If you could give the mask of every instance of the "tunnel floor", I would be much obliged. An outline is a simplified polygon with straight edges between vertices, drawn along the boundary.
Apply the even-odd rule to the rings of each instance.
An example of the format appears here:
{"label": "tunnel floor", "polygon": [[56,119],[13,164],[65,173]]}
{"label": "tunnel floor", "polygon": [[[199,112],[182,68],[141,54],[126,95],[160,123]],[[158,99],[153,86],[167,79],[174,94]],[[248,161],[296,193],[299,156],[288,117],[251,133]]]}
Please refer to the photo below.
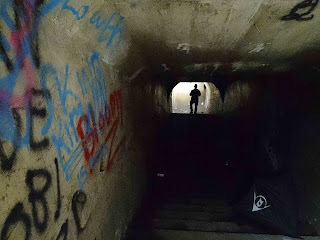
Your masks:
{"label": "tunnel floor", "polygon": [[[127,240],[140,239],[164,239],[156,235],[163,234],[163,230],[178,231],[227,233],[276,234],[274,232],[240,218],[233,211],[233,205],[239,201],[249,190],[252,185],[255,174],[262,171],[261,166],[257,166],[254,161],[255,135],[255,120],[253,116],[225,117],[219,117],[211,115],[171,114],[168,120],[159,132],[159,137],[149,167],[149,178],[147,194],[135,219],[128,231]],[[305,230],[306,235],[313,235],[309,230]],[[163,238],[167,240],[176,238]]]}
{"label": "tunnel floor", "polygon": [[[204,222],[209,221],[209,230],[217,232],[227,230],[211,225],[212,221],[228,222],[230,225],[232,221],[231,204],[243,196],[251,186],[255,167],[252,160],[251,151],[253,141],[252,126],[250,119],[238,118],[222,118],[211,115],[171,114],[165,125],[161,128],[153,157],[152,163],[149,167],[149,188],[145,199],[134,223],[134,231],[130,231],[128,239],[153,239],[150,234],[153,228],[177,229],[189,230],[189,224],[182,221],[190,221],[196,225],[205,226]],[[228,225],[227,228],[232,229],[236,232],[257,232],[257,230],[241,229]],[[178,211],[173,213],[169,209]]]}
{"label": "tunnel floor", "polygon": [[251,150],[253,142],[252,133],[252,128],[249,123],[242,118],[221,118],[211,115],[172,114],[161,132],[158,152],[155,163],[152,167],[155,171],[153,174],[164,173],[164,178],[156,177],[156,182],[160,191],[169,194],[208,194],[218,199],[222,199],[230,201],[236,198],[250,186],[255,167],[253,164]]}

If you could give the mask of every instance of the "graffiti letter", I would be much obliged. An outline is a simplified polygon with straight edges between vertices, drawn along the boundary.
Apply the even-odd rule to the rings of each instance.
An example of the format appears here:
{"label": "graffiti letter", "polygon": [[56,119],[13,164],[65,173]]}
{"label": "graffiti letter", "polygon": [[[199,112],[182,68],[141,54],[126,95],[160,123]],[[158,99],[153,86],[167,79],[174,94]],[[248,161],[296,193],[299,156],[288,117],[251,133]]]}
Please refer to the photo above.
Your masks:
{"label": "graffiti letter", "polygon": [[9,236],[8,234],[10,226],[15,225],[17,224],[15,223],[21,222],[24,224],[25,228],[25,240],[29,240],[30,239],[31,231],[31,220],[27,213],[25,213],[23,205],[21,202],[18,202],[15,206],[11,211],[4,224],[1,234],[1,239],[3,239],[4,240],[9,238]]}
{"label": "graffiti letter", "polygon": [[[39,109],[31,106],[30,113],[31,122],[30,125],[30,141],[29,139],[31,149],[34,151],[40,151],[49,146],[49,139],[46,137],[42,140],[38,142],[37,143],[34,139],[34,134],[33,130],[34,126],[33,125],[33,121],[34,117],[45,118],[47,114],[47,113],[46,109]],[[41,92],[43,91],[33,89],[33,95],[36,96],[40,96],[45,95]]]}
{"label": "graffiti letter", "polygon": [[72,210],[74,217],[75,222],[77,227],[78,233],[84,230],[83,229],[82,227],[81,227],[78,209],[78,204],[81,204],[83,207],[86,202],[86,193],[80,190],[73,195],[72,204]]}
{"label": "graffiti letter", "polygon": [[[77,132],[81,140],[85,140],[82,143],[84,150],[86,162],[90,165],[90,157],[95,155],[94,154],[96,146],[99,142],[99,138],[97,133],[97,129],[95,121],[94,111],[91,105],[89,103],[88,107],[87,112],[88,110],[89,117],[86,115],[84,116],[85,120],[86,135],[84,133],[82,125],[83,121],[83,117],[80,118],[78,122],[77,128]],[[88,145],[92,140],[92,146],[90,152],[88,149]],[[90,127],[90,126],[92,122],[92,127]],[[89,171],[92,172],[92,170]]]}
{"label": "graffiti letter", "polygon": [[[39,233],[43,233],[47,227],[48,221],[48,214],[49,216],[47,202],[45,198],[45,194],[48,190],[51,184],[51,176],[49,172],[47,170],[43,169],[38,169],[40,170],[30,170],[27,172],[26,183],[29,188],[29,200],[32,205],[32,213],[34,221],[35,226]],[[37,189],[34,185],[34,179],[39,177],[45,179],[45,184],[42,189]],[[42,205],[42,208],[44,212],[42,221],[39,220],[39,217],[38,212],[37,203]]]}
{"label": "graffiti letter", "polygon": [[101,16],[99,14],[96,18],[96,16],[98,13],[98,11],[96,11],[90,19],[90,24],[96,24],[96,28],[100,28],[101,27],[105,24],[106,20],[104,20],[100,23]]}
{"label": "graffiti letter", "polygon": [[16,159],[17,152],[19,148],[19,144],[21,139],[20,133],[21,129],[21,120],[20,116],[16,110],[14,109],[12,109],[12,113],[16,124],[16,129],[15,127],[16,133],[14,133],[13,149],[10,155],[8,157],[6,154],[3,145],[4,143],[1,139],[0,142],[0,150],[1,166],[2,170],[6,171],[10,171],[12,168]]}
{"label": "graffiti letter", "polygon": [[67,240],[68,230],[68,218],[65,223],[62,225],[59,233],[56,239],[57,240],[59,240],[63,235],[63,240]]}
{"label": "graffiti letter", "polygon": [[76,139],[77,142],[78,140],[74,123],[74,117],[77,116],[82,116],[83,114],[83,109],[81,101],[79,97],[70,90],[67,90],[68,77],[69,73],[69,67],[67,64],[66,66],[65,81],[63,89],[62,88],[60,82],[58,78],[56,78],[56,81],[60,98],[62,107],[65,115],[68,115],[68,112],[66,106],[66,100],[68,96],[72,96],[77,103],[78,101],[78,108],[73,108],[70,114],[69,113],[70,124],[74,132],[74,135]]}
{"label": "graffiti letter", "polygon": [[11,60],[9,58],[7,52],[7,50],[10,50],[10,46],[8,42],[4,36],[2,34],[0,30],[0,60],[3,60],[6,65],[7,68],[9,72],[13,71],[13,64]]}
{"label": "graffiti letter", "polygon": [[47,77],[51,76],[57,77],[57,72],[55,68],[50,65],[42,65],[40,71],[40,76],[41,86],[43,93],[44,96],[47,102],[49,112],[48,121],[44,127],[42,128],[41,133],[43,136],[46,135],[50,128],[54,117],[54,111],[53,106],[49,92],[46,85]]}
{"label": "graffiti letter", "polygon": [[58,162],[57,158],[55,158],[55,162],[57,178],[57,209],[55,213],[55,220],[57,220],[58,219],[60,215],[61,205],[61,197],[60,188],[60,184],[59,169]]}
{"label": "graffiti letter", "polygon": [[59,156],[59,160],[60,164],[64,165],[62,153],[61,148],[62,150],[62,148],[66,150],[69,155],[71,152],[71,150],[68,145],[67,145],[62,137],[62,122],[60,119],[59,124],[59,129],[58,136],[54,135],[52,136],[52,140],[55,146]]}
{"label": "graffiti letter", "polygon": [[[115,138],[115,137],[118,127],[120,119],[119,118],[114,121],[114,122],[105,140],[105,143],[107,143],[110,138],[111,138],[110,149],[107,166],[107,172],[109,172],[114,164],[117,154],[122,144],[124,144],[125,140],[125,137],[122,138],[119,144],[116,149],[115,148],[113,155],[112,152],[113,146]],[[112,138],[110,137],[112,136]]]}
{"label": "graffiti letter", "polygon": [[106,30],[111,30],[112,32],[106,45],[108,47],[110,47],[112,44],[115,37],[119,34],[119,40],[117,44],[117,46],[119,45],[122,39],[123,29],[122,25],[121,24],[124,19],[124,17],[120,16],[115,26],[110,25],[111,21],[113,20],[116,15],[116,13],[113,13],[112,15],[105,26],[104,26],[100,35],[98,39],[99,44],[107,39],[106,32]]}
{"label": "graffiti letter", "polygon": [[[314,15],[315,14],[311,14],[315,9],[319,2],[319,0],[304,0],[304,1],[298,4],[291,10],[289,14],[281,18],[281,20],[287,21],[291,20],[302,21],[307,21],[313,19]],[[301,9],[307,9],[307,11],[303,13],[299,13],[297,12]],[[311,15],[307,17],[310,13]]]}
{"label": "graffiti letter", "polygon": [[[62,10],[66,10],[66,9],[71,11],[76,17],[77,20],[80,20],[84,18],[87,13],[89,9],[89,6],[83,6],[78,9],[78,11],[76,11],[73,7],[68,5],[68,4],[70,0],[65,0],[65,1],[62,7]],[[83,11],[82,15],[79,14],[82,9],[83,9]]]}

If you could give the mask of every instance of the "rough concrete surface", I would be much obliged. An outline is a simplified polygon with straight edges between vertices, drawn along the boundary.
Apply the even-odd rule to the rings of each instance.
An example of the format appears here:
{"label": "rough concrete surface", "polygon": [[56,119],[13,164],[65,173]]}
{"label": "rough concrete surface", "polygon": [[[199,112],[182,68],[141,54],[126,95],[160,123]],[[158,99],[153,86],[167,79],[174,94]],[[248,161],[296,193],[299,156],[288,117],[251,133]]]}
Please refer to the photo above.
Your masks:
{"label": "rough concrete surface", "polygon": [[[272,65],[277,68],[287,64],[287,60],[318,46],[320,32],[316,30],[320,20],[320,8],[315,8],[302,18],[310,18],[302,22],[287,15],[302,0],[234,0],[212,1],[124,0],[120,1],[104,0],[89,1],[85,0],[0,0],[0,200],[0,239],[121,239],[142,195],[146,173],[145,164],[156,127],[170,109],[168,87],[156,77],[152,77],[151,64],[171,64],[181,67],[196,63],[209,63],[213,66],[228,65],[235,71],[246,67]],[[250,95],[250,88],[244,83],[234,83],[226,93],[226,102],[217,104],[215,111],[224,111],[235,108]],[[236,91],[240,96],[229,96],[229,91]]]}
{"label": "rough concrete surface", "polygon": [[[125,16],[115,9],[112,1],[10,1],[0,1],[0,23],[1,29],[0,50],[1,54],[0,69],[1,128],[0,133],[0,193],[0,227],[1,239],[121,239],[142,195],[145,174],[143,167],[146,153],[142,152],[141,127],[147,129],[149,125],[137,126],[139,122],[149,121],[149,109],[159,108],[156,114],[160,115],[168,107],[156,98],[157,94],[163,99],[161,86],[151,82],[143,83],[140,74],[144,64],[131,42],[129,34],[124,26]],[[134,98],[129,91],[135,88],[139,88],[140,94]],[[140,81],[144,88],[135,87],[135,81]],[[152,132],[145,132],[146,138],[151,138]],[[158,92],[154,98],[152,92]]]}
{"label": "rough concrete surface", "polygon": [[[196,239],[207,240],[211,239],[224,240],[247,240],[245,239],[252,240],[293,240],[296,238],[284,237],[286,236],[273,235],[251,234],[247,234],[225,233],[203,232],[184,231],[166,230],[155,230],[154,233],[154,239],[159,240],[187,240]],[[309,240],[313,240],[320,239],[317,237],[303,237],[303,239]]]}

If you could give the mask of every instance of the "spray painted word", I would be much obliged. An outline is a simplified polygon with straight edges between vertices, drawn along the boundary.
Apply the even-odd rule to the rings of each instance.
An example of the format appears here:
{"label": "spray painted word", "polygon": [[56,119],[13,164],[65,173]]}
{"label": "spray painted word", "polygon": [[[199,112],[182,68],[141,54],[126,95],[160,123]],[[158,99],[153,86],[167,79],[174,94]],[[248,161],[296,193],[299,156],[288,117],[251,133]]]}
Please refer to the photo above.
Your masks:
{"label": "spray painted word", "polygon": [[[77,127],[77,132],[82,141],[83,150],[87,169],[89,169],[89,173],[92,173],[95,168],[95,165],[101,160],[99,159],[104,159],[106,154],[108,154],[107,162],[105,166],[102,162],[100,166],[100,171],[105,171],[109,172],[114,164],[121,146],[124,144],[126,138],[123,136],[116,144],[116,138],[119,127],[123,125],[122,106],[122,95],[121,90],[117,90],[110,94],[110,98],[109,104],[105,109],[109,109],[109,116],[100,113],[99,121],[97,125],[95,119],[91,116],[95,116],[92,113],[92,107],[90,110],[91,114],[85,115],[79,119]],[[77,175],[80,188],[81,189],[85,183],[87,179],[88,175],[88,170],[84,170],[84,166],[82,166],[79,174]],[[101,138],[98,133],[108,125],[109,127],[105,129],[107,133],[105,138],[103,138],[101,143]],[[91,149],[89,149],[89,143],[91,140]],[[83,123],[85,123],[85,130],[83,124]],[[88,125],[90,127],[88,130]],[[97,149],[98,145],[100,147]]]}
{"label": "spray painted word", "polygon": [[[38,32],[38,28],[40,21],[38,8],[44,3],[40,0],[34,1],[1,1],[0,6],[0,19],[9,30],[6,35],[0,30],[0,59],[5,65],[7,71],[2,71],[0,78],[0,136],[3,141],[13,143],[13,148],[17,150],[25,146],[34,148],[32,136],[32,116],[43,117],[45,111],[38,111],[32,108],[32,100],[35,95],[39,95],[39,91],[35,90],[37,81],[39,77],[37,73],[40,66]],[[21,116],[17,116],[19,110],[25,110],[26,128],[25,136],[21,137]],[[13,18],[9,13],[10,9],[15,13]],[[43,142],[42,146],[47,145],[47,142]],[[14,155],[10,161],[9,162],[13,161]]]}
{"label": "spray painted word", "polygon": [[[27,171],[25,181],[26,186],[28,190],[28,200],[31,206],[31,214],[29,214],[27,208],[24,206],[28,203],[17,202],[6,218],[2,227],[0,239],[8,239],[16,227],[18,223],[22,224],[24,231],[24,240],[30,240],[32,236],[32,228],[34,228],[39,236],[43,235],[50,225],[49,222],[51,218],[51,208],[55,206],[47,203],[51,200],[47,196],[48,192],[52,190],[53,179],[49,171],[45,169],[32,169]],[[72,201],[72,211],[74,220],[78,233],[82,231],[83,229],[80,224],[80,211],[79,204],[83,208],[87,199],[86,193],[82,191],[76,191],[73,196]],[[57,158],[55,159],[57,188],[57,204],[55,208],[54,221],[55,223],[60,218],[61,204],[59,171]],[[53,237],[49,239],[67,239],[69,228],[69,221],[67,218],[62,225],[59,232],[56,234],[57,238]]]}
{"label": "spray painted word", "polygon": [[[123,39],[124,29],[122,23],[125,17],[119,16],[116,21],[117,12],[114,12],[110,18],[103,19],[99,12],[97,11],[92,14],[90,12],[90,7],[87,5],[82,6],[77,9],[73,7],[69,0],[52,0],[43,7],[41,13],[43,17],[48,14],[54,9],[61,4],[61,10],[69,11],[71,13],[76,17],[76,20],[80,21],[90,14],[90,21],[89,19],[90,24],[95,26],[96,29],[99,29],[100,32],[98,38],[98,43],[105,43],[107,48],[111,46],[118,35],[118,40],[115,44],[116,47],[118,47]],[[117,22],[113,25],[112,22]]]}
{"label": "spray painted word", "polygon": [[[291,20],[302,21],[308,21],[314,18],[314,14],[311,14],[315,9],[317,6],[319,2],[319,0],[305,0],[300,3],[299,3],[292,9],[288,15],[282,17],[281,20],[287,21]],[[302,10],[306,10],[305,11],[301,13]]]}

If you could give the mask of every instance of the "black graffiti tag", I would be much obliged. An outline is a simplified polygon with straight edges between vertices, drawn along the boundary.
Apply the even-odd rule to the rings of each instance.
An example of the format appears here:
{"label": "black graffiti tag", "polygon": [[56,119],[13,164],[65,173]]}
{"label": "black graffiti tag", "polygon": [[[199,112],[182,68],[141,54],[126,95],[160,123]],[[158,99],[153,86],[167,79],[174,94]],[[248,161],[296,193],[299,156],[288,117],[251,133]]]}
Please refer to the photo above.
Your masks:
{"label": "black graffiti tag", "polygon": [[[22,137],[21,139],[22,125],[23,125],[21,120],[22,118],[21,113],[18,108],[12,108],[11,113],[14,120],[15,124],[14,138],[11,144],[13,149],[10,151],[6,151],[5,147],[5,141],[0,139],[0,155],[1,169],[4,171],[11,171],[17,159],[17,154],[21,147]],[[38,119],[42,119],[47,116],[47,112],[46,108],[41,108],[36,106],[32,101],[29,107],[30,121],[29,131],[30,133],[29,143],[32,151],[40,151],[49,147],[50,142],[48,137],[43,137],[39,140],[36,140],[35,133],[35,129],[40,125],[35,121]],[[32,92],[34,99],[33,101],[42,97],[50,97],[49,91],[45,91],[34,89],[32,89]]]}
{"label": "black graffiti tag", "polygon": [[59,218],[61,209],[61,201],[60,184],[59,171],[58,162],[57,158],[55,158],[55,162],[57,177],[57,208],[55,214],[55,220],[57,220]]}
{"label": "black graffiti tag", "polygon": [[[29,201],[32,205],[32,214],[34,222],[35,227],[39,233],[43,233],[47,227],[48,223],[48,219],[49,217],[47,199],[46,201],[45,195],[51,185],[51,176],[50,174],[47,170],[43,169],[38,169],[40,170],[28,170],[26,179],[26,183],[29,188]],[[34,182],[36,178],[44,179],[46,181],[45,182],[44,186],[40,189],[36,189]],[[42,221],[39,218],[39,212],[37,206],[40,206],[38,205],[42,205],[43,212],[44,212]]]}
{"label": "black graffiti tag", "polygon": [[21,118],[17,110],[16,109],[12,109],[12,114],[15,121],[16,127],[15,139],[14,140],[12,144],[13,145],[13,149],[10,154],[7,155],[3,146],[5,144],[4,143],[1,139],[0,142],[0,154],[1,166],[2,170],[6,171],[10,171],[12,168],[16,160],[17,152],[19,148],[19,144],[21,140]]}
{"label": "black graffiti tag", "polygon": [[[311,14],[315,9],[317,6],[319,2],[319,0],[304,0],[303,2],[299,3],[292,9],[288,15],[282,17],[281,20],[288,21],[292,20],[301,21],[308,21],[314,18],[314,14]],[[305,11],[301,13],[299,13],[301,11]]]}
{"label": "black graffiti tag", "polygon": [[0,30],[0,56],[1,56],[3,61],[4,61],[9,72],[12,72],[14,68],[13,65],[13,64],[8,55],[5,44],[4,43],[4,39],[3,41],[4,37],[3,35]]}
{"label": "black graffiti tag", "polygon": [[[36,117],[39,118],[45,118],[47,115],[47,110],[44,108],[39,108],[32,106],[30,109],[30,122],[31,120],[30,129],[30,139],[29,141],[31,150],[36,151],[40,151],[48,147],[49,145],[49,139],[46,137],[45,137],[40,141],[35,141],[34,132],[34,120]],[[34,89],[32,91],[34,97],[44,97],[46,96],[44,92],[42,90],[38,90]]]}
{"label": "black graffiti tag", "polygon": [[12,209],[5,222],[3,228],[1,232],[1,240],[5,240],[9,238],[9,230],[10,226],[15,226],[18,222],[22,222],[24,224],[25,228],[25,240],[29,240],[31,235],[31,220],[28,214],[26,213],[25,213],[23,205],[21,202],[18,202],[13,209]]}
{"label": "black graffiti tag", "polygon": [[59,233],[56,239],[57,240],[58,240],[63,237],[63,240],[67,240],[68,230],[68,218],[65,223],[62,225]]}
{"label": "black graffiti tag", "polygon": [[77,205],[80,205],[80,207],[83,207],[86,202],[86,193],[80,190],[79,190],[73,195],[72,204],[72,210],[74,217],[74,218],[77,228],[79,234],[82,230],[83,232],[83,228],[81,227],[79,213],[79,206]]}
{"label": "black graffiti tag", "polygon": [[[31,10],[27,8],[31,5],[27,6],[29,1],[14,0],[12,5],[14,14],[14,23],[16,31],[24,31],[25,35],[27,35],[28,40],[30,45],[30,50],[34,64],[38,69],[40,66],[39,41],[38,31],[37,30],[39,23],[41,19],[40,8],[44,1],[45,0],[35,0]],[[7,46],[8,42],[2,32],[0,30],[0,57],[4,61],[9,72],[13,71],[15,67],[7,52],[7,51],[11,49]],[[22,48],[22,45],[26,43],[19,40],[19,48]],[[4,14],[8,14],[7,9],[4,9]],[[22,68],[22,64],[20,61],[20,68]]]}

